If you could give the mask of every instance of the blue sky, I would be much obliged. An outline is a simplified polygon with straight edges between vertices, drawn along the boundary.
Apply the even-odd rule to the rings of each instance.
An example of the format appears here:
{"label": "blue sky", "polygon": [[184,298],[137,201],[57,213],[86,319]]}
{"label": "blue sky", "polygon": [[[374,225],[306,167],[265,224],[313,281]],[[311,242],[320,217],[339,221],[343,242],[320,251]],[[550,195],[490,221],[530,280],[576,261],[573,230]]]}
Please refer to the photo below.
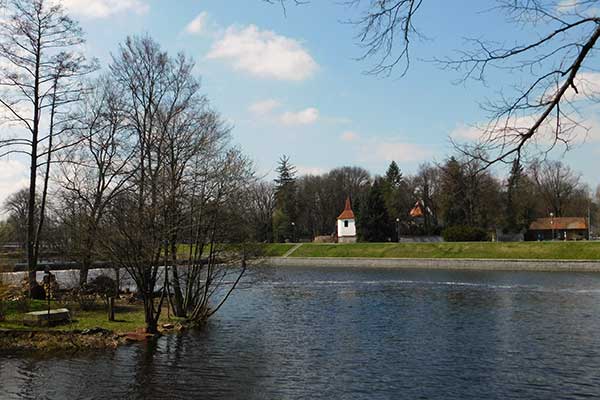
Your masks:
{"label": "blue sky", "polygon": [[[498,12],[486,12],[496,2],[459,0],[451,2],[426,1],[415,23],[427,39],[415,42],[412,51],[413,64],[405,78],[383,78],[363,74],[370,66],[369,61],[356,61],[361,52],[354,42],[355,27],[340,22],[357,16],[357,10],[338,5],[336,1],[316,0],[306,5],[289,8],[285,17],[280,7],[267,4],[260,0],[63,0],[72,16],[79,20],[86,34],[88,54],[98,58],[105,67],[118,45],[128,35],[149,34],[171,53],[182,51],[195,58],[204,91],[215,108],[234,126],[233,138],[255,162],[260,173],[271,174],[281,154],[289,155],[300,171],[319,173],[340,165],[360,165],[376,174],[383,173],[391,160],[396,160],[403,170],[410,174],[424,161],[441,161],[452,152],[448,137],[468,133],[470,125],[486,120],[478,104],[512,82],[512,76],[491,75],[488,87],[476,82],[454,84],[460,75],[420,60],[451,55],[463,46],[465,37],[489,38],[509,43],[532,34],[507,23]],[[572,150],[565,158],[593,188],[598,182],[594,160],[600,155],[600,143],[592,139]],[[12,164],[10,173],[0,173],[0,199],[17,186],[23,186],[26,170]]]}

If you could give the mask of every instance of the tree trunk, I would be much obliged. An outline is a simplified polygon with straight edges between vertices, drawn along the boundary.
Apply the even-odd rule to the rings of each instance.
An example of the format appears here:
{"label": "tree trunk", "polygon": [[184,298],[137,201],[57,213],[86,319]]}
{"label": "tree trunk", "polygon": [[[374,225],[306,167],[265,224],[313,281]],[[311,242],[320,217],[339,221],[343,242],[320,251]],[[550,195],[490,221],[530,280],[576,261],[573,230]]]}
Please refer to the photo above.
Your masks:
{"label": "tree trunk", "polygon": [[91,266],[91,256],[87,253],[83,258],[79,273],[79,287],[83,287],[87,282],[88,278],[89,270]]}
{"label": "tree trunk", "polygon": [[155,315],[154,308],[154,297],[151,293],[150,295],[145,296],[144,300],[145,322],[146,326],[145,331],[150,334],[157,334],[158,332],[157,319]]}
{"label": "tree trunk", "polygon": [[172,273],[173,277],[172,281],[173,293],[173,297],[171,303],[173,306],[173,312],[176,317],[185,318],[187,313],[185,309],[184,300],[182,293],[180,281],[179,273],[177,265],[177,250],[176,237],[172,237],[170,246],[172,267]]}
{"label": "tree trunk", "polygon": [[33,123],[31,131],[32,135],[31,140],[31,152],[29,192],[27,222],[27,246],[28,278],[29,294],[31,298],[32,289],[37,283],[36,279],[37,261],[38,255],[35,250],[36,246],[35,212],[36,206],[36,185],[38,157],[38,149],[40,110],[40,74],[41,52],[41,33],[38,28],[35,50],[36,51],[35,60],[35,68],[33,106]]}

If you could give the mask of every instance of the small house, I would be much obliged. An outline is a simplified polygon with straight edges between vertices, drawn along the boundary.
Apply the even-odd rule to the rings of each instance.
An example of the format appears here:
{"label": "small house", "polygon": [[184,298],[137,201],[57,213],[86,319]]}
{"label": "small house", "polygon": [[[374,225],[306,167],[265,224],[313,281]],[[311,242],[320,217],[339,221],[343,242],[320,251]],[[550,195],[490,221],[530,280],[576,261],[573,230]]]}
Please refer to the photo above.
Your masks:
{"label": "small house", "polygon": [[531,223],[526,235],[526,240],[531,241],[560,240],[585,240],[589,239],[589,228],[588,219],[581,217],[548,217],[537,219]]}
{"label": "small house", "polygon": [[350,198],[346,198],[345,207],[342,213],[338,216],[337,221],[337,229],[338,243],[355,243],[357,239],[356,233],[355,216],[353,212],[351,206]]}

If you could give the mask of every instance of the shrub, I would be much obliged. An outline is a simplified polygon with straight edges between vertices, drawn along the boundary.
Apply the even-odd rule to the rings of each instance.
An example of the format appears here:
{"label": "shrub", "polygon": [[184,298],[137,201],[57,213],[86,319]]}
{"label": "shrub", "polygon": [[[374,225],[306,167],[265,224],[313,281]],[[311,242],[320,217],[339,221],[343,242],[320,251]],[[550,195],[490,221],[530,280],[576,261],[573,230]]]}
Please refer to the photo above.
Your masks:
{"label": "shrub", "polygon": [[38,284],[36,281],[36,285],[32,286],[31,293],[31,298],[35,300],[46,300],[46,292],[43,286]]}
{"label": "shrub", "polygon": [[83,289],[89,293],[99,296],[103,299],[106,305],[108,304],[108,299],[114,296],[117,289],[117,285],[116,281],[108,276],[104,275],[100,275],[95,278],[85,285]]}
{"label": "shrub", "polygon": [[96,294],[87,290],[85,287],[73,291],[73,296],[75,300],[78,304],[81,311],[88,311],[96,309]]}
{"label": "shrub", "polygon": [[488,234],[484,229],[475,227],[461,226],[453,226],[445,229],[442,233],[443,239],[447,242],[480,242],[489,240]]}

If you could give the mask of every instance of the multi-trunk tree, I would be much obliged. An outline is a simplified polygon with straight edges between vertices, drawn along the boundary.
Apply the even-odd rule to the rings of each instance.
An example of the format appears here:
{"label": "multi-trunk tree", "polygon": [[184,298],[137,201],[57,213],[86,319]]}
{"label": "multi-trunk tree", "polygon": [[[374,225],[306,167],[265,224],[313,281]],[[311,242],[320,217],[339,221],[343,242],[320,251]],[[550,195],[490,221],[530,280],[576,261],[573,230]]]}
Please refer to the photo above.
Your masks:
{"label": "multi-trunk tree", "polygon": [[239,282],[244,273],[253,248],[247,208],[249,187],[254,181],[251,163],[230,142],[229,128],[217,113],[209,108],[206,98],[201,94],[199,80],[193,75],[194,63],[184,55],[170,56],[151,37],[129,37],[121,46],[110,67],[109,79],[120,95],[120,114],[124,119],[124,136],[128,157],[119,157],[128,179],[108,206],[104,224],[110,229],[110,234],[102,237],[102,247],[115,265],[124,268],[133,279],[144,302],[147,332],[155,333],[164,304],[171,307],[176,315],[199,324],[217,311]]}

